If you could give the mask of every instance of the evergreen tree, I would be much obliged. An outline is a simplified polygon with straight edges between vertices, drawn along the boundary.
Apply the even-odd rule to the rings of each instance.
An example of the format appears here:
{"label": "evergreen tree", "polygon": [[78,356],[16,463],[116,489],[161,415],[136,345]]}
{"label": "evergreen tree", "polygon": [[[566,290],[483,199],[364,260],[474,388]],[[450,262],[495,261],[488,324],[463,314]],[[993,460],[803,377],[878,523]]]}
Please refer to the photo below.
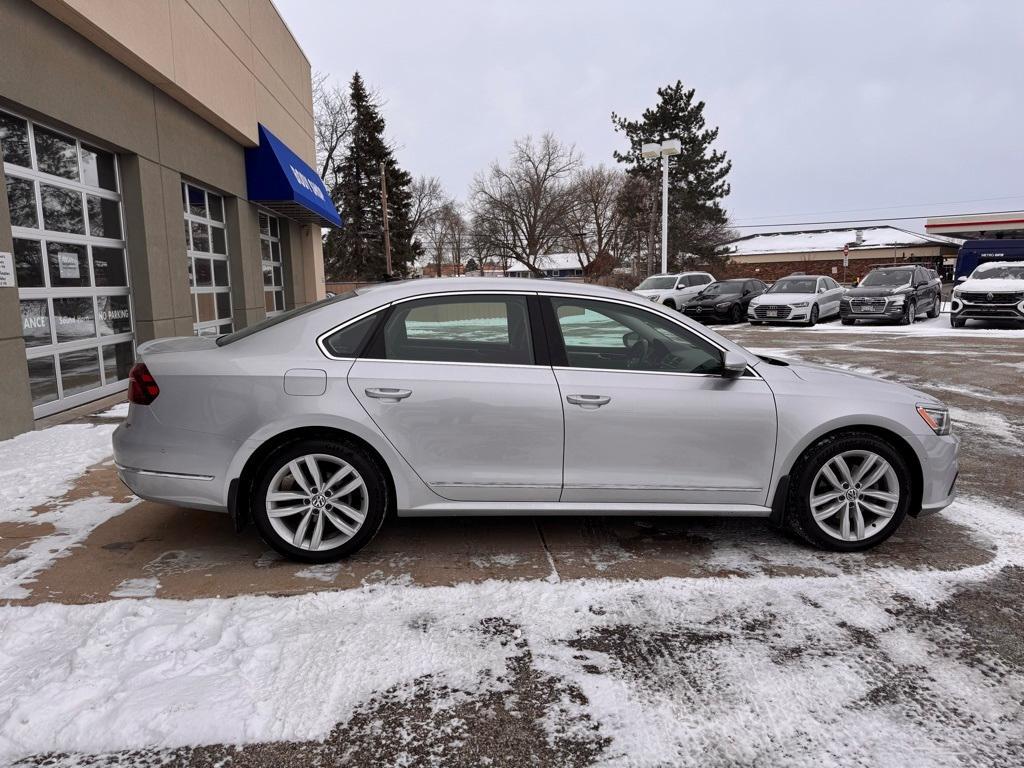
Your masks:
{"label": "evergreen tree", "polygon": [[392,152],[384,139],[385,121],[374,98],[357,71],[350,82],[349,105],[351,116],[351,130],[347,147],[339,169],[339,182],[331,193],[343,219],[343,227],[331,231],[325,242],[325,272],[329,281],[359,280],[381,280],[386,273],[380,179],[383,161],[388,195],[388,213],[393,275],[405,276],[415,259],[420,247],[413,241],[411,176],[396,165]]}
{"label": "evergreen tree", "polygon": [[650,215],[658,219],[650,228],[653,233],[660,224],[661,159],[645,160],[641,153],[643,144],[679,138],[683,152],[669,159],[669,261],[676,269],[688,266],[691,254],[698,257],[697,261],[716,263],[716,247],[731,237],[727,225],[728,217],[720,202],[731,190],[726,178],[732,166],[725,153],[711,147],[718,135],[718,128],[707,128],[704,117],[704,101],[694,101],[695,90],[685,88],[680,80],[676,83],[657,90],[659,101],[655,107],[645,110],[640,120],[629,120],[612,113],[612,121],[616,131],[624,133],[630,144],[628,152],[614,152],[615,158],[629,166],[628,174],[645,180],[649,188],[658,190],[657,205],[650,205]]}

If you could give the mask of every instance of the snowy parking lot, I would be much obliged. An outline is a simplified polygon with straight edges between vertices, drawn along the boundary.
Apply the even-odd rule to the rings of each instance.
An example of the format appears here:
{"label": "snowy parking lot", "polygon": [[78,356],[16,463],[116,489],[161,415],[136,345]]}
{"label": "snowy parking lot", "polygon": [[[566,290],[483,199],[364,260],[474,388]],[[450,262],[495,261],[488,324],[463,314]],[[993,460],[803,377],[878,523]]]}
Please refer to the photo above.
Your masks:
{"label": "snowy parking lot", "polygon": [[863,555],[837,555],[814,550],[756,520],[599,519],[393,520],[369,547],[342,564],[310,567],[281,561],[250,530],[236,536],[227,517],[138,501],[117,483],[108,442],[121,408],[0,442],[0,765],[698,765],[703,766],[816,765],[1016,766],[1024,762],[1024,418],[1024,330],[950,329],[946,316],[906,327],[825,324],[812,328],[728,326],[722,332],[755,351],[829,364],[906,383],[946,400],[963,443],[959,501],[939,515],[907,522],[888,543]]}

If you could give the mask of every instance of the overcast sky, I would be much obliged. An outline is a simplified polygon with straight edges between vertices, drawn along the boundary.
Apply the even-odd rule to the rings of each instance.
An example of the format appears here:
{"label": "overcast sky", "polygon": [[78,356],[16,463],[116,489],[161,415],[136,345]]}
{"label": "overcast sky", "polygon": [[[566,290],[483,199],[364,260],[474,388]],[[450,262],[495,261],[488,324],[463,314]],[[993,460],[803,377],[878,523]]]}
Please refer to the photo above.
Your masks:
{"label": "overcast sky", "polygon": [[735,224],[754,224],[953,212],[994,211],[1024,207],[1024,0],[942,0],[863,2],[848,0],[706,0],[702,2],[572,1],[546,0],[383,2],[277,0],[277,5],[317,70],[345,84],[356,69],[385,100],[384,115],[401,164],[413,174],[438,175],[451,194],[463,198],[475,172],[506,153],[515,137],[549,131],[580,149],[589,163],[615,164],[610,153],[624,142],[611,128],[611,111],[635,118],[656,100],[655,88],[681,78],[705,102],[707,123],[721,127],[717,146],[732,158],[731,194],[724,202]]}

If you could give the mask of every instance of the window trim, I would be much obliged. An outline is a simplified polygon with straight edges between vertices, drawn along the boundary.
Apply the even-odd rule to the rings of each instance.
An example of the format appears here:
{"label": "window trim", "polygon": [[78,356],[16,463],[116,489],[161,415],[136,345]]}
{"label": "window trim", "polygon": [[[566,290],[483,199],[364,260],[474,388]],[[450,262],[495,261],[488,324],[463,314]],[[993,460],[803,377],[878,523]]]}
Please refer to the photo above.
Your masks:
{"label": "window trim", "polygon": [[[557,326],[551,327],[551,322],[557,322],[551,302],[543,299],[550,297],[590,300],[624,305],[658,316],[696,336],[718,349],[724,356],[729,350],[711,338],[671,316],[660,312],[648,302],[643,303],[609,297],[595,297],[584,294],[550,291],[502,290],[464,290],[422,294],[396,299],[368,310],[333,326],[316,337],[316,346],[326,359],[343,362],[352,362],[365,359],[385,363],[412,363],[428,365],[448,365],[527,368],[541,366],[560,370],[647,374],[711,378],[733,378],[718,374],[703,374],[665,371],[644,371],[598,368],[580,368],[561,365],[559,357],[566,354]],[[396,360],[366,356],[367,349],[372,347],[394,305],[429,297],[469,295],[520,295],[536,297],[540,311],[536,317],[532,312],[528,315],[532,330],[535,319],[540,319],[545,338],[548,362],[543,362],[539,350],[535,348],[535,363],[529,364]],[[323,339],[381,309],[383,319],[368,338],[370,342],[354,357],[335,357],[324,347]],[[764,379],[749,362],[746,371],[739,378]],[[553,339],[552,332],[557,332],[560,336]]]}
{"label": "window trim", "polygon": [[[194,336],[217,336],[221,333],[209,333],[210,330],[218,331],[224,324],[230,324],[232,333],[237,327],[235,315],[236,309],[231,281],[232,261],[227,225],[226,200],[230,196],[182,175],[181,180],[183,219],[188,228],[184,254],[187,266],[188,284],[193,316],[192,325]],[[223,293],[228,295],[230,312],[228,317],[204,321],[199,320],[198,296],[206,294],[214,296],[214,313],[217,313],[216,296]],[[205,225],[209,234],[210,251],[196,251],[192,249],[192,234],[191,227],[193,223]],[[205,216],[193,214],[187,208],[187,186],[204,193]],[[195,265],[197,258],[210,260],[211,286],[201,286],[197,284]],[[213,252],[213,227],[220,228],[224,233],[226,253],[220,254]],[[221,198],[221,210],[224,220],[218,221],[210,216],[209,197],[210,193]],[[216,285],[215,261],[223,262],[227,271],[228,286]]]}

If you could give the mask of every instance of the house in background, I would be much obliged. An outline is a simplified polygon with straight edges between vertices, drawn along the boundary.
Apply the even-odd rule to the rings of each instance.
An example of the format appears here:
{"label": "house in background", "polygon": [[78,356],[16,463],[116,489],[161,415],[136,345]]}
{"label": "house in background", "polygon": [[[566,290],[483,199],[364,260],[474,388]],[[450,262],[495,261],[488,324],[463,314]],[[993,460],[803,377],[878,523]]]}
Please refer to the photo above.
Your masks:
{"label": "house in background", "polygon": [[[544,276],[548,278],[582,282],[584,274],[579,258],[576,253],[561,253],[541,256],[537,258],[536,265],[544,271]],[[507,277],[533,277],[537,276],[527,267],[519,262],[511,262],[505,273]]]}

